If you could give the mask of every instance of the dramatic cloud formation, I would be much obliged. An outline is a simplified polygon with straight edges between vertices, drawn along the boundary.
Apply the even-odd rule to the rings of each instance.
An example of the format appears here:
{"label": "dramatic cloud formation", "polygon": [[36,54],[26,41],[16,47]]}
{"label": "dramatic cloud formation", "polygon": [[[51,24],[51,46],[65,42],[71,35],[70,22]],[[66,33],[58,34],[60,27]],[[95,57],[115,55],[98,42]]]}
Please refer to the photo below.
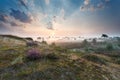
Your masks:
{"label": "dramatic cloud formation", "polygon": [[90,1],[91,0],[84,0],[84,5],[89,5]]}
{"label": "dramatic cloud formation", "polygon": [[110,33],[119,34],[120,25],[119,20],[120,22],[120,11],[119,6],[120,0],[0,0],[0,32],[4,33],[5,32],[9,32],[13,33],[14,32],[15,34],[20,32],[32,35],[34,34],[37,35],[49,35],[54,31],[55,34],[58,35],[80,35],[87,34],[85,35],[95,34]]}
{"label": "dramatic cloud formation", "polygon": [[53,23],[52,22],[48,22],[47,25],[47,29],[53,30]]}
{"label": "dramatic cloud formation", "polygon": [[14,17],[16,19],[22,21],[20,22],[29,23],[31,22],[31,20],[30,16],[29,16],[23,12],[22,12],[18,10],[11,9],[11,11],[10,15]]}
{"label": "dramatic cloud formation", "polygon": [[15,23],[17,22],[10,22],[11,26],[23,26],[20,24]]}
{"label": "dramatic cloud formation", "polygon": [[83,4],[84,5],[80,6],[80,11],[89,11],[87,10],[92,11],[94,11],[106,8],[108,6],[105,4],[110,2],[110,0],[102,0],[104,1],[100,0],[97,0],[93,2],[93,0],[84,0]]}
{"label": "dramatic cloud formation", "polygon": [[0,14],[0,22],[7,22],[7,20],[8,16],[3,14]]}
{"label": "dramatic cloud formation", "polygon": [[5,30],[6,32],[6,28],[8,30],[4,23],[2,22],[0,22],[0,30],[4,32]]}
{"label": "dramatic cloud formation", "polygon": [[19,0],[20,4],[26,8],[27,9],[28,9],[27,4],[27,0]]}

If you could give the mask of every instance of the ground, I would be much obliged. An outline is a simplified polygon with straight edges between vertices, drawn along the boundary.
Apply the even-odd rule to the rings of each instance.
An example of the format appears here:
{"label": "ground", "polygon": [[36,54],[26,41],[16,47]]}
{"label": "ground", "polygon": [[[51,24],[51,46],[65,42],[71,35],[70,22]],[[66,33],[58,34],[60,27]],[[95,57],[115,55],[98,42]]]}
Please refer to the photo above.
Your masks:
{"label": "ground", "polygon": [[[95,53],[96,51],[92,53],[86,52],[77,51],[60,47],[55,45],[55,44],[53,45],[43,44],[43,46],[34,46],[30,47],[22,45],[14,46],[10,47],[6,45],[0,47],[0,80],[119,80],[120,78],[120,54],[116,52],[116,53],[111,51],[111,53]],[[26,54],[29,49],[33,49],[31,48],[36,48],[41,53],[40,56],[42,56],[38,59],[34,60],[29,60],[26,58]]]}

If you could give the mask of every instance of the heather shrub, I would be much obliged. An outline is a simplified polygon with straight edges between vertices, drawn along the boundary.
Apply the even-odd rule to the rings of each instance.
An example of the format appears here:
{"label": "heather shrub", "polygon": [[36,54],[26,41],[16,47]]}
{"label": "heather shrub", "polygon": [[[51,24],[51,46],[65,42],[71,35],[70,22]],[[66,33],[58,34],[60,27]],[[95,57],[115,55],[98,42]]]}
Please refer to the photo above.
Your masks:
{"label": "heather shrub", "polygon": [[28,50],[27,55],[26,53],[26,58],[30,60],[35,60],[40,58],[41,56],[40,52],[36,49],[33,48],[33,49]]}
{"label": "heather shrub", "polygon": [[49,53],[46,57],[51,60],[55,60],[60,58],[59,57],[57,54],[53,53],[50,54]]}

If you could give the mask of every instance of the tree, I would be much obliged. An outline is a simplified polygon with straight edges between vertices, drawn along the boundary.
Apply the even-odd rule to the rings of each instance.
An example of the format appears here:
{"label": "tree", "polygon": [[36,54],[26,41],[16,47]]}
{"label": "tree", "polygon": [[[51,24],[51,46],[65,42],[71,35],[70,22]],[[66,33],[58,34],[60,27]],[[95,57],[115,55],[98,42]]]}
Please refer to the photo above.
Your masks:
{"label": "tree", "polygon": [[120,37],[116,37],[117,41],[120,42]]}
{"label": "tree", "polygon": [[84,41],[83,39],[82,45],[83,47],[87,47],[89,43],[86,39]]}
{"label": "tree", "polygon": [[47,44],[47,42],[43,40],[42,43],[43,44]]}
{"label": "tree", "polygon": [[41,37],[37,37],[37,39],[41,39]]}
{"label": "tree", "polygon": [[108,35],[106,34],[102,34],[102,36],[100,37],[107,38],[108,38]]}
{"label": "tree", "polygon": [[114,48],[112,44],[110,43],[108,44],[107,44],[106,48],[108,51],[112,51]]}
{"label": "tree", "polygon": [[96,44],[97,42],[96,38],[95,37],[92,41],[93,44]]}

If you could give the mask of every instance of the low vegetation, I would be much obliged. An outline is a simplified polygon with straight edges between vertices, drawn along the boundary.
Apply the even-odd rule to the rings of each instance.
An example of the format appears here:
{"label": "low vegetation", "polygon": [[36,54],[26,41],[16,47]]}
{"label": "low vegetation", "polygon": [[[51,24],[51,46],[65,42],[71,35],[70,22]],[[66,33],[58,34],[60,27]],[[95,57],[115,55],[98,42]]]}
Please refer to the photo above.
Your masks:
{"label": "low vegetation", "polygon": [[12,46],[13,47],[8,46],[7,42],[6,41],[6,46],[4,43],[0,42],[1,45],[5,45],[0,47],[0,80],[46,80],[119,80],[120,78],[120,53],[119,46],[117,46],[117,43],[101,43],[97,42],[95,39],[91,42],[86,41],[88,40],[84,40],[83,43],[75,43],[68,44],[68,43],[61,46],[58,46],[58,44],[54,43],[50,45],[44,42],[37,46],[28,46],[24,45]]}

